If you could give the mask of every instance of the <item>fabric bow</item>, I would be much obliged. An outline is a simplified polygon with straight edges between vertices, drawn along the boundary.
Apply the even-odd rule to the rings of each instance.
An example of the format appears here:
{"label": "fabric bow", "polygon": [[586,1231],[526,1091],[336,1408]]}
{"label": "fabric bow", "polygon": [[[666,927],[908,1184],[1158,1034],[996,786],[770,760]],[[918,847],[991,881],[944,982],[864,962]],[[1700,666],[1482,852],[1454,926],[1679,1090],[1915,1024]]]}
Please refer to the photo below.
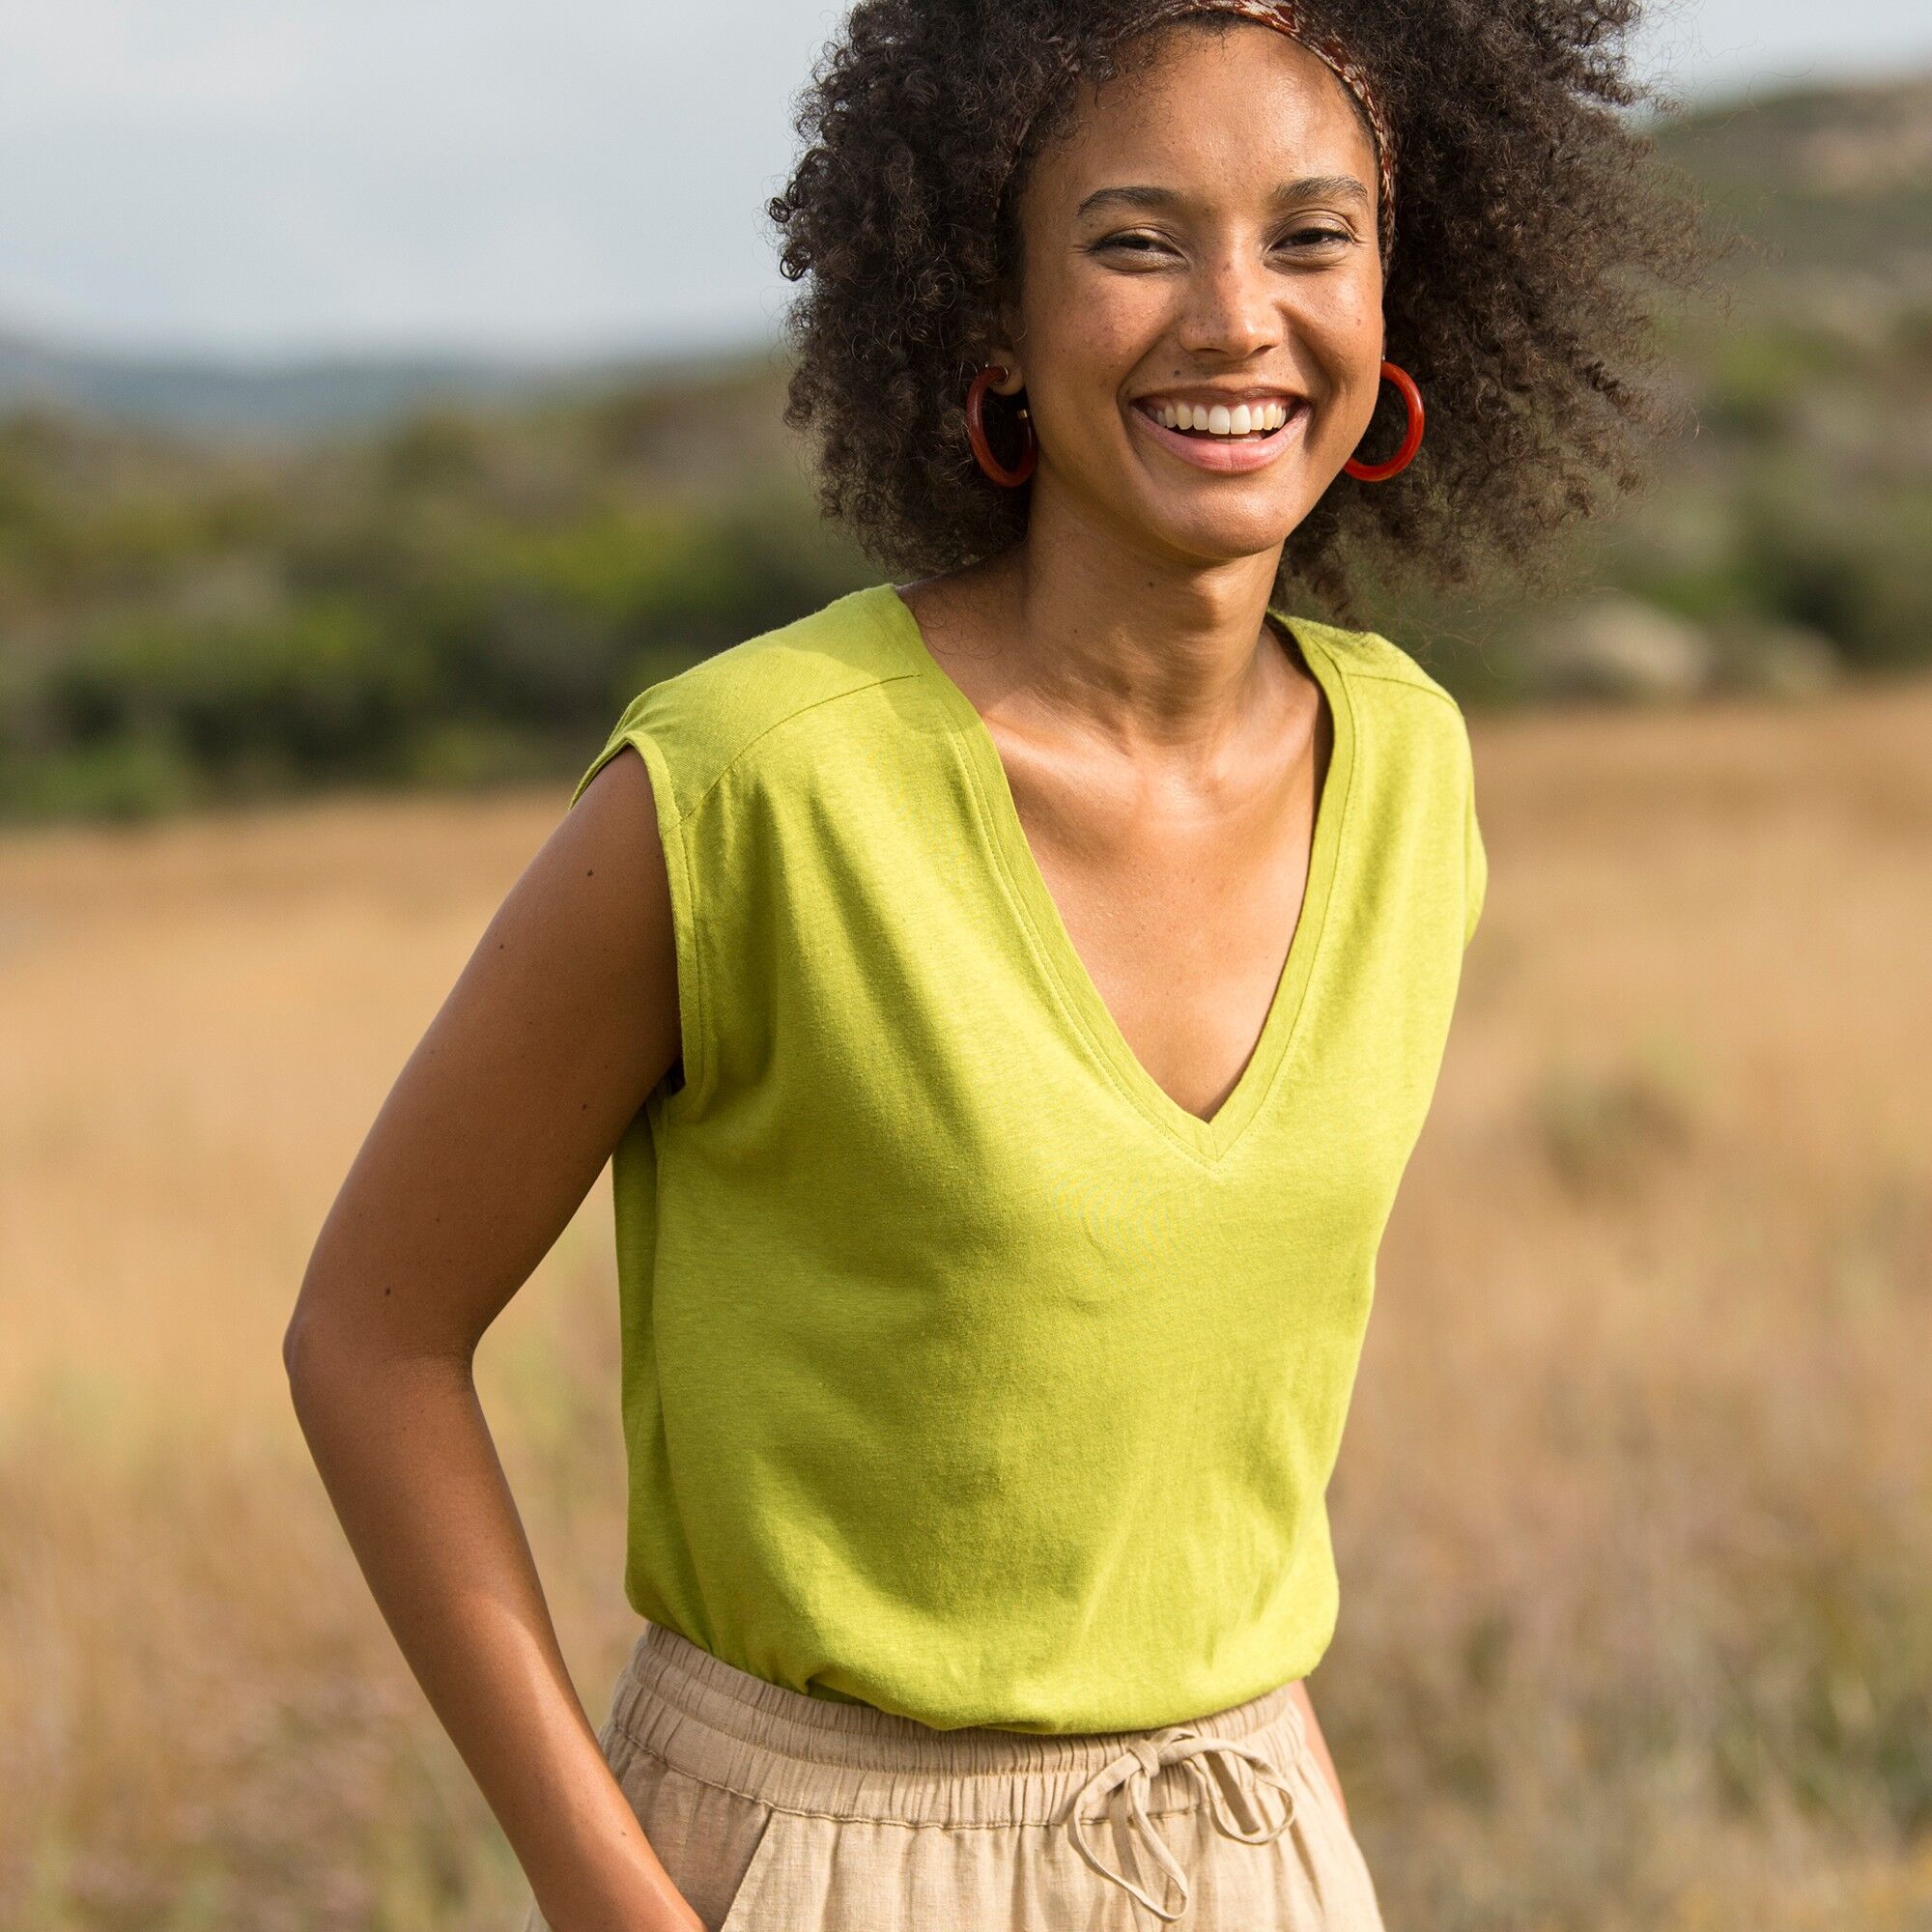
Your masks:
{"label": "fabric bow", "polygon": [[[1202,1785],[1213,1822],[1227,1836],[1251,1844],[1265,1843],[1279,1835],[1294,1817],[1295,1802],[1292,1787],[1262,1752],[1234,1739],[1205,1735],[1193,1726],[1180,1723],[1130,1741],[1124,1751],[1092,1775],[1073,1802],[1068,1822],[1077,1850],[1092,1867],[1119,1884],[1163,1920],[1173,1921],[1186,1910],[1189,1892],[1186,1873],[1155,1828],[1146,1805],[1152,1778],[1163,1765],[1182,1762]],[[1084,1834],[1082,1813],[1095,1796],[1103,1802],[1123,1787],[1127,1793],[1131,1815],[1156,1862],[1179,1892],[1179,1902],[1170,1911],[1128,1877],[1125,1871],[1106,1864],[1089,1845]],[[1246,1833],[1234,1822],[1222,1788],[1204,1760],[1211,1752],[1247,1762],[1256,1777],[1285,1792],[1288,1802],[1279,1821]]]}

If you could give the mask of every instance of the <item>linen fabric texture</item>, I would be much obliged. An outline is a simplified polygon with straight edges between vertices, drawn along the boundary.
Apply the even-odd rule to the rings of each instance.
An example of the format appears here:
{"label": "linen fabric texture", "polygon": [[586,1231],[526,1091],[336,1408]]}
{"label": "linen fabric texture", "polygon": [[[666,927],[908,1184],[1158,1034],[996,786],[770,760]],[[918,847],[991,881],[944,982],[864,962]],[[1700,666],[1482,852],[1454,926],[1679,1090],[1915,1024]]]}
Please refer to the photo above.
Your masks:
{"label": "linen fabric texture", "polygon": [[[1047,1735],[968,1727],[942,1731],[859,1704],[817,1698],[746,1675],[664,1627],[645,1623],[619,1676],[599,1743],[656,1857],[709,1932],[1383,1932],[1378,1901],[1363,1854],[1309,1744],[1292,1687],[1283,1686],[1196,1723],[1131,1732]],[[521,1932],[552,1932],[532,1896]]]}
{"label": "linen fabric texture", "polygon": [[993,737],[892,583],[878,583],[722,652],[637,696],[571,796],[627,746],[645,759],[666,857],[675,934],[682,1054],[622,1135],[611,1159],[630,1507],[624,1585],[631,1608],[758,1681],[949,1728],[1064,1733],[1154,1728],[1227,1709],[1313,1671],[1334,1634],[1339,1595],[1325,1501],[1371,1306],[1379,1238],[1431,1100],[1487,876],[1464,718],[1449,692],[1389,639],[1269,610],[1270,626],[1321,685],[1333,725],[1302,906],[1260,1041],[1229,1098],[1206,1122],[1169,1097],[1136,1059],[1077,956],[1029,847]]}

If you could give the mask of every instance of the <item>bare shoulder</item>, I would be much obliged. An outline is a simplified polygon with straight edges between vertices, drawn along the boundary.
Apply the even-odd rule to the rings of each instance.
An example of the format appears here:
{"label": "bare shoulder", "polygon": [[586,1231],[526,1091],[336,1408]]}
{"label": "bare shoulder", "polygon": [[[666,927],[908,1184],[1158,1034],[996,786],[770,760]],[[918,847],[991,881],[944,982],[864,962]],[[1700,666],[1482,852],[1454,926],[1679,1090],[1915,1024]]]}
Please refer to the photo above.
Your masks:
{"label": "bare shoulder", "polygon": [[563,1232],[617,1141],[678,1053],[679,1022],[669,899],[649,775],[637,753],[611,757],[550,832],[498,904],[443,1001],[395,1079],[343,1182],[311,1255],[289,1333],[371,1337],[401,1351],[455,1351],[471,1348]]}
{"label": "bare shoulder", "polygon": [[612,1118],[629,1119],[677,1056],[680,1038],[673,915],[660,812],[651,772],[634,746],[605,759],[551,831],[498,914],[522,931],[526,957],[540,965],[562,1025],[574,1025],[579,1038],[596,1048],[610,1084],[600,1096]]}

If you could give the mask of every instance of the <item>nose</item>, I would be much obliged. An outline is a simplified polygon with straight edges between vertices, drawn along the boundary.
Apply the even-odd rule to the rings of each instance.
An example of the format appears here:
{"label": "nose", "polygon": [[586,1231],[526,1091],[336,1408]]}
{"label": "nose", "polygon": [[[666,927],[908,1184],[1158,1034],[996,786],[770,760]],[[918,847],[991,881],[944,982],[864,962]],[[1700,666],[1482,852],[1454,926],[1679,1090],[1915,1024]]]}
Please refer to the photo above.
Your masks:
{"label": "nose", "polygon": [[1185,305],[1178,332],[1180,348],[1203,356],[1237,360],[1255,355],[1279,342],[1282,330],[1281,279],[1242,250],[1230,248],[1201,257],[1188,279]]}

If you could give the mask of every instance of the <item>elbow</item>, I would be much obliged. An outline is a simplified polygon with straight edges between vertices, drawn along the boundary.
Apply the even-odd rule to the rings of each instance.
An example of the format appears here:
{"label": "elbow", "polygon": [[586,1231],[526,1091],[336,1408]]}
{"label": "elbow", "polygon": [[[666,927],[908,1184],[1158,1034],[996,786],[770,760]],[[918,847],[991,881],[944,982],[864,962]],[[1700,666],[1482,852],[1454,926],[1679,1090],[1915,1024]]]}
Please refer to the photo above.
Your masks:
{"label": "elbow", "polygon": [[311,1264],[304,1274],[283,1333],[281,1350],[285,1371],[293,1383],[306,1345],[310,1342],[317,1313],[324,1301],[315,1267]]}
{"label": "elbow", "polygon": [[301,1315],[298,1311],[289,1321],[283,1334],[281,1350],[285,1373],[293,1384],[297,1372],[298,1346],[302,1324]]}
{"label": "elbow", "polygon": [[392,1366],[428,1360],[471,1362],[475,1347],[474,1339],[424,1328],[400,1316],[384,1319],[371,1315],[363,1308],[347,1306],[339,1295],[318,1299],[305,1294],[299,1298],[282,1335],[282,1359],[292,1393],[298,1405],[308,1391],[327,1385],[355,1385]]}
{"label": "elbow", "polygon": [[334,1319],[340,1312],[338,1305],[305,1281],[283,1333],[281,1349],[284,1369],[293,1392],[298,1397],[303,1383],[312,1381],[322,1366],[322,1357],[337,1352],[331,1339],[343,1333],[341,1322]]}
{"label": "elbow", "polygon": [[313,1350],[309,1348],[311,1320],[310,1313],[298,1304],[283,1333],[281,1350],[285,1374],[289,1384],[292,1398],[298,1402],[302,1378]]}

